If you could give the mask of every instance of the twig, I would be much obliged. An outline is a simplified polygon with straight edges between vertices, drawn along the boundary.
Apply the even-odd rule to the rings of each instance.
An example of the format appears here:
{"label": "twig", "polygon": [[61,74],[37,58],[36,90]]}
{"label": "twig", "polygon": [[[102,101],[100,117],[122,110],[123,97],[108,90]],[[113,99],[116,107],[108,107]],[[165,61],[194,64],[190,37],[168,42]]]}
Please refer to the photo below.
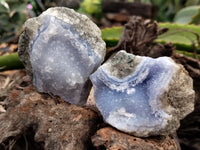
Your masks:
{"label": "twig", "polygon": [[28,150],[28,142],[25,134],[23,134],[23,135],[25,142],[25,147],[26,145],[25,150]]}
{"label": "twig", "polygon": [[199,60],[196,49],[195,43],[193,41],[192,45],[194,53],[195,59],[197,59],[199,62]]}
{"label": "twig", "polygon": [[14,140],[9,140],[9,150],[12,150],[14,145],[15,145],[16,141],[17,140],[12,139]]}

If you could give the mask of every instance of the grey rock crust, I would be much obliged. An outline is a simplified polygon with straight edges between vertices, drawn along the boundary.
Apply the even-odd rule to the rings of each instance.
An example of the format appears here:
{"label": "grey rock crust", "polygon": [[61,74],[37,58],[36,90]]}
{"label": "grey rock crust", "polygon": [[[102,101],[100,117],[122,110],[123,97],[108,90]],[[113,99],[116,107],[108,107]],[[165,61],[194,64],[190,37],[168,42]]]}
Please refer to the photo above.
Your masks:
{"label": "grey rock crust", "polygon": [[133,73],[136,69],[138,64],[141,62],[142,58],[141,56],[136,56],[131,54],[125,53],[122,51],[118,53],[120,55],[115,55],[111,60],[107,60],[111,62],[110,63],[106,63],[104,66],[104,67],[110,74],[111,75],[121,79]]}

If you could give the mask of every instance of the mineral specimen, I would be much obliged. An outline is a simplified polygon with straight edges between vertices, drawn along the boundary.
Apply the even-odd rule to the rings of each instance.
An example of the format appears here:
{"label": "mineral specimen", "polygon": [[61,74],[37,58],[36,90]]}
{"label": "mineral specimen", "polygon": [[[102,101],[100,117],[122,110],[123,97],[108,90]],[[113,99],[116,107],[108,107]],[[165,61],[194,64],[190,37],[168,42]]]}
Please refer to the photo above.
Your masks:
{"label": "mineral specimen", "polygon": [[105,54],[105,44],[101,38],[101,31],[91,20],[84,15],[79,14],[70,9],[62,7],[54,7],[56,8],[51,8],[44,12],[38,17],[27,20],[25,24],[25,32],[21,35],[19,43],[19,57],[24,64],[29,75],[33,77],[33,83],[39,92],[51,93],[58,96],[71,103],[79,105],[83,105],[86,101],[88,95],[91,88],[91,83],[89,79],[89,75],[94,72],[103,61]]}
{"label": "mineral specimen", "polygon": [[188,114],[193,111],[194,103],[194,95],[192,79],[188,75],[184,68],[180,65],[177,65],[170,57],[162,57],[155,59],[148,57],[134,56],[136,55],[129,54],[124,51],[120,51],[113,57],[105,63],[94,73],[90,77],[94,86],[94,93],[96,104],[106,122],[120,130],[136,136],[143,137],[154,135],[165,135],[173,132],[180,126],[180,119],[184,118]]}

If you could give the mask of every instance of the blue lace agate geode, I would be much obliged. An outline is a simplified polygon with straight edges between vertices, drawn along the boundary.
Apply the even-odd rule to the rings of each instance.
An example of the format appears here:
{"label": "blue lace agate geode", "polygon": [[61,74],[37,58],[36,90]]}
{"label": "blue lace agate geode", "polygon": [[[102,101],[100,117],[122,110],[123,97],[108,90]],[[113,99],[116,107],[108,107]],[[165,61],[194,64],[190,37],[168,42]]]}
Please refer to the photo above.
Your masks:
{"label": "blue lace agate geode", "polygon": [[[65,8],[51,8],[38,17],[28,20],[25,25],[25,31],[21,38],[20,42],[19,55],[24,64],[30,64],[30,66],[26,65],[27,70],[31,70],[31,73],[33,77],[33,83],[39,92],[51,93],[59,96],[65,100],[73,104],[81,105],[85,104],[91,88],[91,83],[89,79],[90,74],[94,72],[98,67],[104,59],[105,51],[105,44],[101,38],[101,33],[97,26],[85,16],[77,13],[72,10]],[[23,45],[26,35],[28,38],[28,45],[24,49]],[[26,61],[30,56],[30,60]],[[99,44],[98,46],[95,44]],[[24,56],[28,55],[28,57]]]}
{"label": "blue lace agate geode", "polygon": [[96,104],[106,122],[120,130],[137,136],[144,137],[152,135],[168,134],[175,131],[179,126],[179,120],[184,117],[193,110],[194,104],[194,92],[192,89],[192,79],[185,73],[186,71],[180,66],[174,63],[173,59],[166,57],[162,57],[155,59],[147,57],[136,56],[125,52],[126,51],[120,51],[110,60],[101,66],[95,73],[90,76],[94,87],[94,93]]}

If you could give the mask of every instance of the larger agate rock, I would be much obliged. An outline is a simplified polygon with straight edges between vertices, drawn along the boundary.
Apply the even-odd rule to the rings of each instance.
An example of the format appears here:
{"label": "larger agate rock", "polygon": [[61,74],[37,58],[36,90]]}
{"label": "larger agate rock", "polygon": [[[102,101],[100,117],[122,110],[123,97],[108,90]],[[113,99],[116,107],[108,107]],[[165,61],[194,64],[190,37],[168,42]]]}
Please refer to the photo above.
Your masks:
{"label": "larger agate rock", "polygon": [[89,75],[94,72],[104,59],[105,53],[105,44],[101,38],[101,31],[91,20],[84,15],[77,13],[73,10],[67,8],[58,7],[54,8],[51,8],[44,12],[38,17],[27,20],[25,24],[25,32],[21,35],[19,43],[19,57],[24,64],[28,73],[33,77],[33,83],[39,92],[51,93],[59,96],[65,100],[73,104],[82,105],[85,103],[91,87],[91,84],[89,79]]}
{"label": "larger agate rock", "polygon": [[169,57],[162,57],[155,59],[148,57],[134,56],[136,55],[129,54],[124,51],[120,51],[111,59],[104,64],[90,77],[94,86],[95,93],[94,94],[96,103],[98,108],[102,114],[105,121],[120,130],[140,137],[145,137],[153,135],[165,135],[174,132],[180,125],[179,121],[192,111],[194,107],[194,94],[192,80],[182,66],[178,65]]}

